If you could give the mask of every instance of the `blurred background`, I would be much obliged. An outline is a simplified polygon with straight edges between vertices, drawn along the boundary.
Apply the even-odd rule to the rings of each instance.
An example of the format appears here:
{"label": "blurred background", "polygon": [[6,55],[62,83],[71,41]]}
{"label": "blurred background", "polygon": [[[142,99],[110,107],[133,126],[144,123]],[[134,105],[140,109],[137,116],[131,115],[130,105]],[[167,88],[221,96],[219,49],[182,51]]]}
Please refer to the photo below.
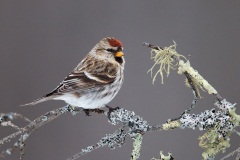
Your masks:
{"label": "blurred background", "polygon": [[[90,0],[86,1],[66,0],[43,0],[39,1],[25,0],[0,0],[0,91],[1,103],[0,112],[18,112],[33,120],[48,111],[64,106],[64,101],[50,101],[31,107],[17,107],[20,105],[31,101],[47,93],[56,87],[63,79],[103,37],[111,36],[117,38],[123,43],[126,62],[125,71],[125,81],[121,90],[114,100],[108,105],[113,106],[119,106],[136,112],[151,124],[163,124],[167,119],[176,117],[190,106],[193,97],[191,90],[185,87],[184,82],[185,77],[172,71],[169,77],[164,77],[164,86],[159,77],[153,86],[150,74],[146,73],[153,64],[150,58],[150,49],[142,46],[142,42],[147,42],[164,47],[173,44],[173,39],[177,44],[177,51],[185,56],[189,56],[192,66],[200,72],[216,89],[220,94],[230,102],[239,104],[240,58],[240,1],[225,1],[221,0],[215,1],[162,1],[124,0],[120,1],[104,0],[100,1]],[[34,132],[26,142],[25,155],[25,160],[40,160],[44,159],[63,160],[77,153],[83,148],[95,143],[106,134],[114,132],[120,126],[113,126],[107,122],[107,118],[103,115],[92,114],[89,118],[82,114],[75,115],[65,114]],[[148,133],[144,136],[140,160],[149,160],[153,157],[158,157],[161,149],[166,155],[170,150],[176,159],[202,159],[201,155],[203,151],[198,145],[198,137],[204,133],[198,130],[184,129],[175,129],[177,130]],[[129,160],[132,148],[132,141],[129,137],[124,146],[113,150],[102,148],[80,158],[82,160],[102,159],[107,160]],[[204,98],[200,100],[197,107],[193,112],[197,114],[207,109],[213,108],[214,97],[202,92]],[[231,148],[224,154],[219,154],[217,159],[239,147],[239,138],[234,134],[231,138]],[[15,130],[1,127],[0,132],[0,138],[7,136]],[[19,154],[17,150],[13,155],[4,159],[8,160],[19,159]],[[9,146],[7,143],[1,150]]]}

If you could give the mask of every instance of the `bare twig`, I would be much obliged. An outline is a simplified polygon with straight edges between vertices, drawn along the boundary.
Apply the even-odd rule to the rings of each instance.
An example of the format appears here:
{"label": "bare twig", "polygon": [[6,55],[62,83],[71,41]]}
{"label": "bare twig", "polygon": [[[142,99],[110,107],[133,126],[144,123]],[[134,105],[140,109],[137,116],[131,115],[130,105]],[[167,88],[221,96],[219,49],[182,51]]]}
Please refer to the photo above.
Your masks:
{"label": "bare twig", "polygon": [[[237,154],[237,157],[239,157],[240,152],[240,148],[239,148],[234,151],[228,154],[222,158],[220,159],[223,160],[224,160],[233,156],[236,154]],[[239,158],[235,158],[237,159],[235,160],[239,160]]]}
{"label": "bare twig", "polygon": [[4,113],[6,114],[0,113],[0,124],[2,122],[11,121],[15,119],[19,119],[18,118],[25,120],[23,121],[31,122],[31,120],[29,120],[29,119],[25,117],[20,114],[12,112],[8,113]]}
{"label": "bare twig", "polygon": [[[20,138],[14,144],[12,147],[4,151],[0,154],[0,157],[3,157],[7,155],[11,155],[12,152],[15,151],[16,148],[20,148],[21,152],[20,159],[22,158],[24,153],[23,154],[25,142],[27,139],[31,134],[34,131],[43,125],[50,122],[59,116],[67,112],[77,113],[79,110],[75,111],[71,106],[67,106],[48,112],[47,113],[32,121],[27,125],[25,127],[18,129],[18,131],[0,140],[0,146],[6,143],[12,141],[10,140],[20,135]],[[16,114],[17,116],[22,117],[24,117],[17,114]],[[23,118],[28,121],[29,121],[27,118]]]}

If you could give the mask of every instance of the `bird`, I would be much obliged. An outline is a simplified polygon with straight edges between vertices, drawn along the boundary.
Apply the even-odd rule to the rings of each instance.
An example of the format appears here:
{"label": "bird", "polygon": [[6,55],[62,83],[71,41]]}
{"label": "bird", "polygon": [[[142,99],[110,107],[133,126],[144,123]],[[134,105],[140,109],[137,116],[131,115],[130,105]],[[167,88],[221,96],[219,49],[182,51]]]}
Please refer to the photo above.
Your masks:
{"label": "bird", "polygon": [[38,99],[26,104],[20,106],[31,106],[43,102],[50,100],[61,100],[65,101],[69,105],[75,107],[79,107],[87,110],[91,110],[98,109],[104,107],[108,107],[107,105],[116,95],[119,91],[123,83],[123,74],[125,62],[122,43],[118,39],[111,37],[106,37],[99,41],[85,57],[77,66],[73,71],[68,74],[60,84],[54,90]]}

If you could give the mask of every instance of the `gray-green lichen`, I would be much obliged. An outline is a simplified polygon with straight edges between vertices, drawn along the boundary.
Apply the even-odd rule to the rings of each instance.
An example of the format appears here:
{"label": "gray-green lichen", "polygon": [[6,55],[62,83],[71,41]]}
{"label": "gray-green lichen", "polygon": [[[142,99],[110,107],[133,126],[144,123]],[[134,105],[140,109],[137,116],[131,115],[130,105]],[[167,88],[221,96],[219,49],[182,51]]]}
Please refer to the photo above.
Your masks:
{"label": "gray-green lichen", "polygon": [[172,129],[179,128],[181,125],[180,121],[176,120],[177,121],[171,121],[163,124],[162,126],[163,130],[167,130]]}
{"label": "gray-green lichen", "polygon": [[191,66],[189,61],[184,62],[183,60],[179,60],[178,74],[182,74],[186,72],[191,76],[191,81],[192,79],[193,85],[197,88],[198,94],[199,92],[198,88],[201,88],[203,90],[205,89],[210,94],[217,94],[217,92],[203,77],[199,74],[197,70],[194,70]]}
{"label": "gray-green lichen", "polygon": [[199,141],[199,146],[205,150],[202,154],[204,160],[214,159],[215,156],[220,152],[225,152],[226,149],[230,147],[230,137],[234,131],[237,126],[239,126],[240,122],[240,116],[236,114],[235,109],[235,105],[237,104],[232,104],[224,99],[220,101],[216,101],[214,104],[219,110],[215,109],[207,110],[201,113],[196,115],[194,114],[189,114],[187,113],[183,114],[181,118],[180,117],[181,128],[190,128],[194,129],[197,128],[200,130],[206,130],[206,132],[199,138],[200,142]]}
{"label": "gray-green lichen", "polygon": [[215,128],[212,129],[207,131],[204,135],[199,138],[200,142],[199,141],[199,146],[204,149],[204,152],[202,154],[204,160],[210,159],[215,157],[216,154],[220,152],[225,152],[226,148],[228,148],[230,147],[229,138],[228,138],[231,134],[231,132],[230,131],[226,133],[225,137],[221,136],[219,136],[219,134]]}
{"label": "gray-green lichen", "polygon": [[[180,119],[172,122],[168,122],[162,125],[162,130],[167,130],[177,128],[189,128],[193,129],[197,128],[206,132],[200,138],[199,146],[205,150],[202,155],[205,160],[214,159],[217,153],[225,151],[230,145],[230,136],[234,133],[240,134],[234,129],[240,125],[240,116],[235,111],[235,105],[237,104],[232,104],[224,99],[219,99],[213,104],[218,108],[214,108],[210,110],[206,110],[199,114],[191,114],[188,112],[183,113]],[[161,77],[161,81],[163,84],[163,71],[168,75],[170,74],[170,70],[173,69],[178,68],[178,74],[183,74],[187,75],[186,86],[191,87],[200,97],[200,89],[209,93],[207,94],[218,94],[215,88],[206,81],[190,64],[189,60],[185,61],[180,58],[186,58],[180,54],[176,52],[176,44],[174,41],[174,44],[168,47],[162,48],[147,44],[146,46],[150,46],[150,48],[153,48],[151,52],[151,57],[154,61],[154,65],[152,67],[149,71],[152,76],[154,67],[160,65],[153,77],[153,84],[156,78],[159,73]],[[191,80],[190,82],[189,77]]]}
{"label": "gray-green lichen", "polygon": [[163,151],[160,151],[160,155],[159,159],[155,158],[150,159],[153,160],[173,160],[174,159],[171,152],[168,152],[168,154],[166,157],[163,153]]}
{"label": "gray-green lichen", "polygon": [[143,138],[142,134],[138,134],[140,133],[136,134],[136,136],[132,139],[134,139],[133,146],[133,148],[131,156],[131,160],[135,160],[139,158],[140,157],[140,153],[142,142],[142,138]]}

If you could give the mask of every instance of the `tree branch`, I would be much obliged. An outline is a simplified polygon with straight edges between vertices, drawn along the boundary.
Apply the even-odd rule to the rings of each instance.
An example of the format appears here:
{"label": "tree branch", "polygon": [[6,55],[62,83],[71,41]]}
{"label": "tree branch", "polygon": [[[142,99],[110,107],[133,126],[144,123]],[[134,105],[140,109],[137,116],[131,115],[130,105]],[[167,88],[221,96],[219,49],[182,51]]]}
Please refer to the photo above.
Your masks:
{"label": "tree branch", "polygon": [[[115,125],[120,123],[121,127],[113,133],[106,135],[95,144],[87,147],[66,160],[74,160],[85,154],[89,153],[98,148],[107,146],[113,149],[123,145],[127,136],[131,137],[134,140],[133,145],[133,149],[130,160],[135,160],[139,158],[143,135],[149,132],[160,131],[181,128],[181,129],[188,128],[194,129],[196,128],[206,132],[200,138],[199,146],[205,149],[203,156],[204,159],[213,159],[217,153],[224,150],[229,147],[230,136],[240,124],[240,116],[236,114],[235,109],[236,109],[235,105],[223,99],[217,91],[195,70],[191,67],[189,61],[185,62],[180,59],[185,57],[176,52],[176,42],[172,46],[163,48],[146,43],[142,44],[152,49],[151,56],[155,63],[150,70],[152,74],[153,69],[156,65],[160,65],[159,69],[153,78],[153,83],[157,74],[160,74],[163,82],[163,72],[170,73],[170,69],[175,69],[176,65],[178,68],[178,73],[186,76],[188,86],[189,86],[193,94],[193,99],[190,107],[183,112],[180,116],[174,119],[167,120],[166,123],[155,125],[151,125],[140,116],[135,114],[133,111],[129,111],[123,108],[112,109],[108,111],[98,110],[84,110],[78,107],[66,106],[48,112],[32,121],[16,113],[0,114],[0,126],[10,126],[17,130],[16,132],[0,140],[0,147],[19,135],[19,137],[12,147],[2,152],[0,156],[4,157],[7,155],[11,155],[18,147],[20,150],[20,159],[22,159],[24,155],[24,148],[25,142],[32,133],[37,129],[64,114],[69,112],[74,115],[81,112],[90,113],[88,112],[104,113],[108,119],[109,124]],[[204,89],[210,94],[215,95],[217,100],[214,104],[215,108],[203,112],[199,114],[190,114],[190,111],[195,107],[200,96],[199,88]],[[30,123],[23,127],[19,127],[12,122],[15,118],[20,118]],[[168,159],[173,159],[172,155],[168,155]],[[162,153],[161,157],[165,157]],[[235,151],[239,153],[238,150]]]}

